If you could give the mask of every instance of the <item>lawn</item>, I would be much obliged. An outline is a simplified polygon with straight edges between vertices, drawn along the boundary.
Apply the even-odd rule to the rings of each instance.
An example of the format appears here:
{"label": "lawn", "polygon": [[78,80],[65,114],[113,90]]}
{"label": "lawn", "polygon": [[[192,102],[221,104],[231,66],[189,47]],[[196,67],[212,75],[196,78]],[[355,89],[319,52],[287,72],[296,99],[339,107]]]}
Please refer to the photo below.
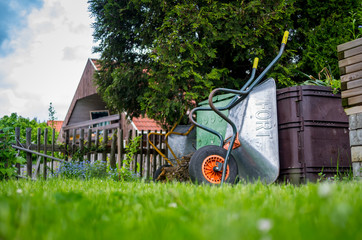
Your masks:
{"label": "lawn", "polygon": [[0,181],[0,239],[60,239],[64,240],[77,239],[203,239],[294,239],[362,239],[362,182],[354,181],[309,184],[298,186],[283,184],[274,184],[267,186],[260,183],[250,184],[239,184],[232,186],[214,187],[180,183],[159,184],[143,182],[117,182],[110,180],[72,180],[53,179],[45,181]]}

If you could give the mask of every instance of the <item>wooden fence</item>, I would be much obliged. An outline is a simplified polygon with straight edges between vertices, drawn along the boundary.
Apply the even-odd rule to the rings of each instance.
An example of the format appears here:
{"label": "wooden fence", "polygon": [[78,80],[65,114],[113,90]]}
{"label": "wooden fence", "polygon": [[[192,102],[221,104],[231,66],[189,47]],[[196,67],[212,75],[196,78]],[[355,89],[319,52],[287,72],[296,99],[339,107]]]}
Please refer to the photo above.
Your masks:
{"label": "wooden fence", "polygon": [[[41,174],[45,179],[49,176],[48,171],[55,172],[60,162],[69,161],[73,158],[76,160],[88,160],[92,162],[99,160],[107,162],[111,168],[121,167],[126,156],[126,146],[133,137],[137,136],[141,136],[141,140],[136,154],[135,154],[131,163],[131,170],[141,178],[148,178],[152,177],[154,172],[157,168],[165,163],[161,156],[152,147],[148,142],[147,135],[152,131],[134,131],[130,130],[126,136],[131,136],[126,140],[123,139],[124,134],[123,130],[118,128],[114,129],[97,129],[94,133],[92,129],[73,129],[70,135],[68,130],[65,133],[65,144],[56,144],[54,128],[50,135],[47,128],[42,133],[41,129],[37,129],[37,142],[31,143],[31,136],[33,129],[27,127],[26,132],[25,143],[20,140],[20,128],[15,128],[16,145],[12,146],[19,151],[24,151],[26,155],[26,165],[22,166],[18,165],[18,174],[21,175],[21,169],[25,169],[27,177],[35,178]],[[152,142],[163,152],[167,154],[163,141],[162,136],[153,135]],[[34,154],[36,157],[36,163],[34,169],[33,158]]]}

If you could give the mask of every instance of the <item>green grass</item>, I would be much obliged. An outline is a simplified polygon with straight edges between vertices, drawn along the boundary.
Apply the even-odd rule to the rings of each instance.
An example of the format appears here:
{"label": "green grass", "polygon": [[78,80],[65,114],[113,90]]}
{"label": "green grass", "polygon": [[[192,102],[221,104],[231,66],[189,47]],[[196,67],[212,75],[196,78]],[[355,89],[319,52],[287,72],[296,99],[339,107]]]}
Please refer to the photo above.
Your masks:
{"label": "green grass", "polygon": [[308,184],[299,186],[274,184],[267,187],[261,183],[251,184],[239,184],[235,186],[213,187],[179,183],[159,184],[139,182],[121,183],[108,180],[93,180],[87,181],[54,179],[46,181],[28,181],[24,180],[0,182],[0,239],[60,239],[64,240],[77,239],[203,239],[294,239],[362,239],[362,183],[355,181],[330,183]]}

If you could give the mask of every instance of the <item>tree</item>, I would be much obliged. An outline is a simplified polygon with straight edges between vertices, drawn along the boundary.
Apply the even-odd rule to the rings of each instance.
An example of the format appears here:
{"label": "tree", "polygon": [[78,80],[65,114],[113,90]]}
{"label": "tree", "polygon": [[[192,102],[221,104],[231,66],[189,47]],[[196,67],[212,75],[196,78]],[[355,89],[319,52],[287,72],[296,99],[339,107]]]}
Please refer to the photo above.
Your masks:
{"label": "tree", "polygon": [[52,104],[52,103],[51,101],[48,109],[49,120],[51,121],[51,128],[54,128],[54,122],[57,118],[55,116],[56,112]]}
{"label": "tree", "polygon": [[[31,138],[31,142],[36,142],[37,138],[37,133],[36,129],[40,128],[43,132],[45,128],[49,128],[45,122],[39,124],[35,119],[31,120],[17,115],[17,113],[13,113],[9,116],[5,115],[0,120],[0,180],[7,179],[17,174],[16,171],[15,164],[19,163],[20,164],[24,163],[25,153],[21,151],[19,156],[17,156],[17,151],[11,146],[18,144],[15,140],[15,128],[18,127],[20,128],[20,143],[24,144],[26,140],[26,128],[31,128],[33,129]],[[51,144],[51,138],[48,138],[48,143]],[[33,156],[33,160],[35,160],[37,156]],[[39,141],[43,142],[43,138]]]}
{"label": "tree", "polygon": [[[270,76],[276,78],[279,87],[292,85],[301,80],[294,69],[311,74],[318,72],[326,65],[331,65],[335,76],[338,72],[336,45],[352,39],[351,26],[352,19],[347,13],[354,9],[360,17],[361,7],[358,1],[350,0],[346,1],[338,0],[327,2],[320,2],[316,0],[277,0],[221,1],[206,0],[201,1],[139,0],[122,1],[118,0],[89,0],[91,13],[95,17],[94,30],[94,39],[101,44],[94,50],[101,53],[100,63],[102,70],[95,76],[99,92],[110,107],[120,111],[125,111],[131,116],[147,115],[157,120],[164,126],[170,126],[184,113],[198,102],[205,99],[214,87],[240,88],[248,77],[254,57],[260,57],[259,73],[267,66],[278,50],[284,30],[291,30],[291,42],[288,42],[286,52]],[[358,26],[359,19],[353,26]]]}
{"label": "tree", "polygon": [[[20,128],[20,139],[21,143],[24,143],[26,139],[26,128],[31,128],[33,129],[31,139],[32,142],[36,142],[37,138],[37,129],[40,128],[43,132],[45,128],[51,129],[47,126],[46,122],[39,123],[34,119],[30,120],[29,118],[25,118],[21,116],[17,115],[17,113],[12,113],[10,116],[6,115],[1,118],[0,119],[0,129],[5,129],[6,127],[9,134],[11,133],[14,137],[15,135],[15,128],[18,127]],[[48,142],[50,145],[51,141],[51,138],[48,138]]]}

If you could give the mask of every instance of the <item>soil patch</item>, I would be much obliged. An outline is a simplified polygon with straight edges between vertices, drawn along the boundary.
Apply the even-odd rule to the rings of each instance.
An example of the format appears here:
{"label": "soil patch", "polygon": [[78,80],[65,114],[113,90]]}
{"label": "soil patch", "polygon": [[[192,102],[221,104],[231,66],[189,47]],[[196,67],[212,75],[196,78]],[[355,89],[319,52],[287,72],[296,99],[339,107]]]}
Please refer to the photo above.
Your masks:
{"label": "soil patch", "polygon": [[192,154],[189,155],[185,156],[184,155],[181,159],[180,164],[168,167],[163,167],[162,171],[158,177],[157,177],[156,181],[164,182],[173,181],[187,182],[190,181],[189,170],[189,164]]}

